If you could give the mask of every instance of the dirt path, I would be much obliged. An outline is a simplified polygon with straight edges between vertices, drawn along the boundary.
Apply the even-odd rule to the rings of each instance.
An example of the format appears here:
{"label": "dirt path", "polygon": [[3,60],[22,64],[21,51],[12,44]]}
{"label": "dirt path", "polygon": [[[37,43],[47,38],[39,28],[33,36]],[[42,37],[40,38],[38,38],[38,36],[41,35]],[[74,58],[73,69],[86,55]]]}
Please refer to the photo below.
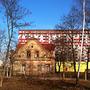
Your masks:
{"label": "dirt path", "polygon": [[[0,90],[55,90],[57,89],[50,89],[53,87],[50,86],[49,88],[50,83],[46,81],[45,82],[43,81],[38,80],[34,79],[29,79],[31,78],[28,79],[15,77],[13,78],[5,79],[3,85],[2,89],[1,87]],[[58,89],[56,90],[61,90],[59,89],[61,88]]]}
{"label": "dirt path", "polygon": [[11,78],[9,79],[5,79],[3,85],[2,89],[1,87],[0,90],[30,90],[30,89],[29,85],[24,82],[21,80],[17,78]]}
{"label": "dirt path", "polygon": [[82,89],[79,89],[74,86],[74,84],[66,83],[60,80],[41,80],[37,78],[38,79],[32,78],[26,78],[16,77],[12,77],[14,78],[5,79],[3,85],[2,89],[1,87],[0,90],[87,90],[85,89],[80,88]]}

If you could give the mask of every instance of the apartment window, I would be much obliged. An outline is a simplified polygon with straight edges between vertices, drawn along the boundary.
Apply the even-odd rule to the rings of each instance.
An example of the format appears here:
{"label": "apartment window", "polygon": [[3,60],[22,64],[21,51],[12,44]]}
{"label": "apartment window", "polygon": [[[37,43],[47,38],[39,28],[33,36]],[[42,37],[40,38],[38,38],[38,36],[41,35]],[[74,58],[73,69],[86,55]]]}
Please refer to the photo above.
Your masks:
{"label": "apartment window", "polygon": [[74,34],[75,37],[77,37],[77,34]]}
{"label": "apartment window", "polygon": [[89,33],[88,38],[90,38],[90,34]]}

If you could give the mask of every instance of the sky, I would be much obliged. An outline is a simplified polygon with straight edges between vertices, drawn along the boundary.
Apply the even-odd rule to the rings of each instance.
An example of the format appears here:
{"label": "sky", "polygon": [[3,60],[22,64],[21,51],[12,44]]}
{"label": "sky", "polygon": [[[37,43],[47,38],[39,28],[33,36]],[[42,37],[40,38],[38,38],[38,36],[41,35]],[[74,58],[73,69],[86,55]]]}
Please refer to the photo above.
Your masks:
{"label": "sky", "polygon": [[22,6],[23,6],[27,9],[29,9],[32,13],[31,15],[26,18],[27,23],[28,22],[31,22],[32,24],[31,26],[26,28],[26,29],[30,28],[28,29],[54,29],[56,24],[62,21],[60,21],[62,17],[62,16],[68,14],[69,11],[72,6],[73,0],[22,0]]}
{"label": "sky", "polygon": [[[31,11],[31,15],[27,15],[27,17],[23,20],[26,22],[31,22],[32,24],[31,26],[27,27],[20,28],[23,29],[55,29],[55,25],[60,22],[62,22],[61,19],[64,15],[68,14],[73,4],[73,0],[22,0],[22,2],[20,4],[21,6]],[[0,25],[0,29],[6,29],[5,26],[5,22],[6,22],[4,18],[2,13],[0,13],[1,19],[0,17],[0,22],[2,22]]]}

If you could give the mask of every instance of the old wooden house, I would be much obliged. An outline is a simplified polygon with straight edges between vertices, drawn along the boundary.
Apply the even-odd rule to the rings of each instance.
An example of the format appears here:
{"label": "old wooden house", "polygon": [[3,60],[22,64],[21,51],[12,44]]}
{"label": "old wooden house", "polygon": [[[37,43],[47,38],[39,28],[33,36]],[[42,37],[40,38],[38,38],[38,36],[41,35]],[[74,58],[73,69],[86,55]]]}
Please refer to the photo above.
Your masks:
{"label": "old wooden house", "polygon": [[49,73],[53,73],[55,71],[55,67],[54,52],[54,45],[52,44],[44,44],[40,43],[37,39],[33,38],[29,40],[28,39],[27,43],[23,44],[25,45],[20,45],[20,43],[17,47],[17,50],[15,56],[15,61],[13,65],[14,67],[14,72],[17,73],[29,75],[37,75]]}

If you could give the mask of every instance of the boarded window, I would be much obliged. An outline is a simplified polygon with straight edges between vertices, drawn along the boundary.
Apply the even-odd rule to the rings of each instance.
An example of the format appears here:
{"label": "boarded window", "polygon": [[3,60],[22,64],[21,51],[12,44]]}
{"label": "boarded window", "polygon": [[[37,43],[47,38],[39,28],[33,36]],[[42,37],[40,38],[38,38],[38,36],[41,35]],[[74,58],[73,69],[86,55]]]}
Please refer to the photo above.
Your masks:
{"label": "boarded window", "polygon": [[50,72],[50,64],[45,64],[43,65],[38,65],[38,71],[43,73],[47,73]]}
{"label": "boarded window", "polygon": [[35,53],[35,57],[39,57],[39,51],[36,51]]}
{"label": "boarded window", "polygon": [[27,58],[31,58],[31,51],[29,50],[27,50]]}

